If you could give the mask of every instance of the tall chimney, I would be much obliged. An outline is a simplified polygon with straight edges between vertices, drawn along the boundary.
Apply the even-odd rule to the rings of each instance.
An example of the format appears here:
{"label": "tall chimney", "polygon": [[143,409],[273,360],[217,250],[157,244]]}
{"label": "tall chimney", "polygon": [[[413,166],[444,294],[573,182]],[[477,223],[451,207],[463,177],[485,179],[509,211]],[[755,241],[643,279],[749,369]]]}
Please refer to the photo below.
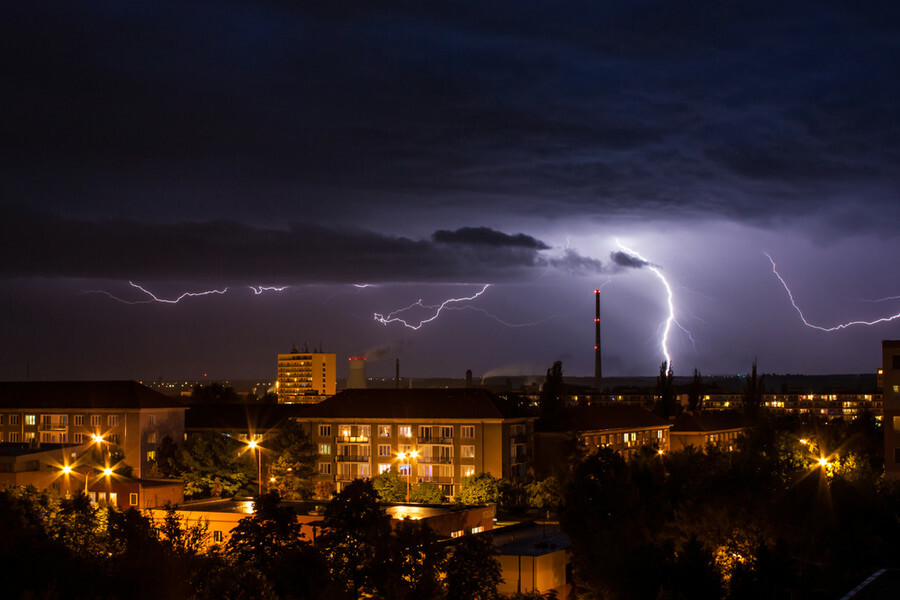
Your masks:
{"label": "tall chimney", "polygon": [[395,386],[398,390],[400,387],[400,363],[399,358],[396,359],[395,368]]}
{"label": "tall chimney", "polygon": [[601,390],[602,378],[601,340],[600,300],[600,289],[595,289],[595,367],[594,372],[595,382],[595,388],[599,391]]}

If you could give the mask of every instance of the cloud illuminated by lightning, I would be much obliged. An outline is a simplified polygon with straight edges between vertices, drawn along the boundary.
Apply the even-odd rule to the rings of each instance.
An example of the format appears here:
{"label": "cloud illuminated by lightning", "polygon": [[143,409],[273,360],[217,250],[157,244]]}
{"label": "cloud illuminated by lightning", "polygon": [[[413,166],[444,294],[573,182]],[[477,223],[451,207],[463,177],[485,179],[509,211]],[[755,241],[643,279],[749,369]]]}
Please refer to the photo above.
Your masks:
{"label": "cloud illuminated by lightning", "polygon": [[668,348],[668,339],[673,324],[686,333],[691,340],[694,341],[689,331],[677,321],[676,316],[673,290],[670,284],[659,268],[645,258],[639,253],[625,246],[616,238],[617,244],[622,250],[644,262],[648,269],[652,271],[662,282],[667,294],[667,303],[669,311],[668,318],[659,326],[662,332],[660,341],[661,347],[661,351],[665,358],[667,364],[671,369],[672,361]]}
{"label": "cloud illuminated by lightning", "polygon": [[[452,304],[474,300],[483,294],[491,284],[484,284],[483,288],[472,296],[460,298],[450,298],[437,305],[427,305],[420,299],[406,307],[393,311],[385,316],[379,313],[374,313],[374,319],[384,325],[395,322],[400,323],[404,326],[411,329],[416,330],[420,329],[423,325],[436,319],[445,308]],[[398,316],[405,312],[414,308],[418,307],[430,310],[434,310],[434,314],[426,319],[422,319],[415,325]]]}
{"label": "cloud illuminated by lightning", "polygon": [[[900,319],[900,313],[870,321],[857,320],[843,323],[828,327],[817,325],[809,322],[804,315],[802,311],[798,306],[789,287],[782,276],[778,272],[775,261],[768,253],[764,253],[769,260],[772,266],[772,271],[781,283],[785,290],[793,307],[797,312],[800,317],[802,322],[808,327],[825,332],[833,332],[859,325],[871,326]],[[888,300],[893,298],[886,298],[878,301]]]}

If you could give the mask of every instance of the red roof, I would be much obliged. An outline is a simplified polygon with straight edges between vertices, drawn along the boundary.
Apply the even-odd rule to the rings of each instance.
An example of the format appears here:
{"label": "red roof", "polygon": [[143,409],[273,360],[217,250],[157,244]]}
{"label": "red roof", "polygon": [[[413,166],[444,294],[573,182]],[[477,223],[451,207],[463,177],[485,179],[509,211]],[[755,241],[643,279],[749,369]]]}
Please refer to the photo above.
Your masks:
{"label": "red roof", "polygon": [[451,389],[356,389],[346,390],[320,403],[313,405],[303,412],[303,418],[379,419],[500,419],[518,416],[503,400],[485,390],[476,388],[455,388]]}

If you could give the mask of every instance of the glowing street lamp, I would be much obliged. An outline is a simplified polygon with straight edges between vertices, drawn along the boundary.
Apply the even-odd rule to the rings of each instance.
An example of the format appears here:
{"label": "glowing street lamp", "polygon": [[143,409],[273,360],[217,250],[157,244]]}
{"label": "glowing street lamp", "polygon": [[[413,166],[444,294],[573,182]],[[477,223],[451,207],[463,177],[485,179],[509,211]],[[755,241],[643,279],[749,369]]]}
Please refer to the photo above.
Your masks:
{"label": "glowing street lamp", "polygon": [[411,463],[411,459],[417,458],[419,454],[417,450],[413,450],[409,452],[402,452],[398,453],[398,458],[401,460],[405,460],[407,465],[407,484],[406,503],[408,504],[410,501],[410,481],[412,468]]}
{"label": "glowing street lamp", "polygon": [[257,473],[258,485],[258,496],[262,494],[261,462],[261,448],[256,440],[252,440],[247,443],[250,450],[256,453],[257,457],[258,469]]}

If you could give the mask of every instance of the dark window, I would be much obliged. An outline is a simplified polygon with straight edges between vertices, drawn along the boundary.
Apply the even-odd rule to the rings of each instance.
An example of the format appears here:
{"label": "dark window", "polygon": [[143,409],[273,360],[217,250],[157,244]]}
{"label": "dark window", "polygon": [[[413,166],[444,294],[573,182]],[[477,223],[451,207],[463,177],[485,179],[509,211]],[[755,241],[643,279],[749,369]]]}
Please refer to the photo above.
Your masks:
{"label": "dark window", "polygon": [[896,355],[892,356],[892,369],[895,370],[900,370],[900,355]]}
{"label": "dark window", "polygon": [[894,460],[895,464],[900,464],[900,448],[895,448],[894,451]]}

